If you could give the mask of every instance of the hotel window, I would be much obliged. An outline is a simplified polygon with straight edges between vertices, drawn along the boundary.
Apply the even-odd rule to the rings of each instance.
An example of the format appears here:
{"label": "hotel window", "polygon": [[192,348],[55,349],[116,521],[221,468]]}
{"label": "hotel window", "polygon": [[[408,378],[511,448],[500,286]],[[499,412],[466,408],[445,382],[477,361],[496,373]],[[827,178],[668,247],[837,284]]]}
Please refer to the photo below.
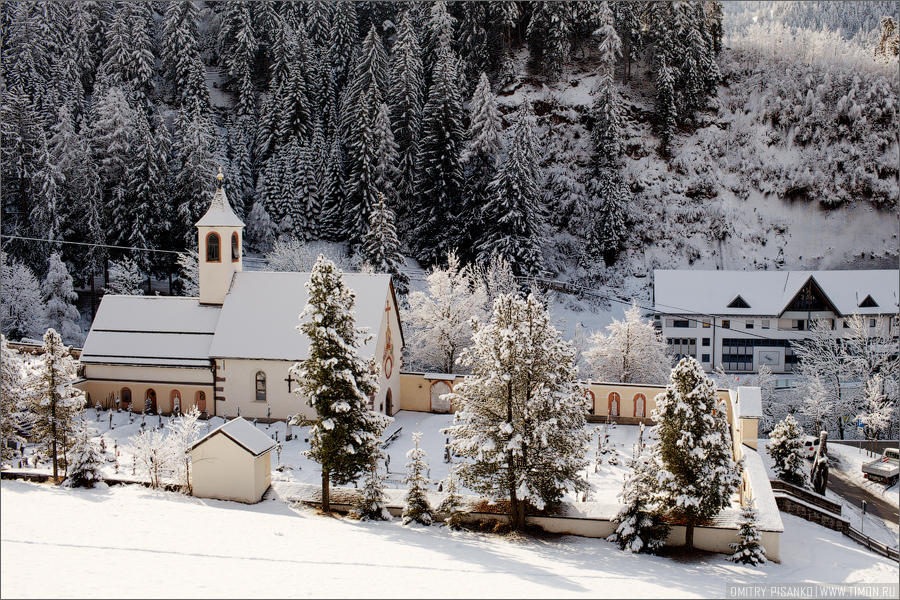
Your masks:
{"label": "hotel window", "polygon": [[256,380],[256,401],[266,401],[266,376],[264,372],[260,371],[256,373],[255,382]]}
{"label": "hotel window", "polygon": [[770,328],[769,321],[770,320],[761,320],[761,328],[764,329],[768,329]]}
{"label": "hotel window", "polygon": [[872,318],[874,319],[870,319],[870,323],[869,324],[870,328],[874,328],[876,325],[876,319]]}
{"label": "hotel window", "polygon": [[710,361],[710,354],[702,354],[702,362],[709,363]]}
{"label": "hotel window", "polygon": [[689,321],[687,320],[682,320],[676,319],[675,321],[674,319],[673,327],[678,328],[688,328],[689,326]]}
{"label": "hotel window", "polygon": [[724,319],[722,321],[722,328],[729,329],[730,329],[730,320]]}
{"label": "hotel window", "polygon": [[754,327],[754,323],[751,321],[747,321],[745,324],[745,329],[753,329]]}
{"label": "hotel window", "polygon": [[703,320],[702,323],[702,327],[705,328],[710,328],[711,325],[709,320]]}
{"label": "hotel window", "polygon": [[702,346],[707,347],[711,346],[710,345],[710,338],[702,338]]}

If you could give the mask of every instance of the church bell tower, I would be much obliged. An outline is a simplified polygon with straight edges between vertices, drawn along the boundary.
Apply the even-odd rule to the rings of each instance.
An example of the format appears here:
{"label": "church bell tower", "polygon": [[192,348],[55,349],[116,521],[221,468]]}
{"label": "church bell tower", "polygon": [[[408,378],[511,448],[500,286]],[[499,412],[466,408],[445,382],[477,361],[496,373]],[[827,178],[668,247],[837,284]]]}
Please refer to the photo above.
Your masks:
{"label": "church bell tower", "polygon": [[207,212],[196,224],[198,231],[199,300],[201,304],[221,305],[230,287],[234,273],[242,271],[242,234],[244,225],[231,208],[225,193],[223,183],[224,177],[220,168],[217,178],[217,188]]}

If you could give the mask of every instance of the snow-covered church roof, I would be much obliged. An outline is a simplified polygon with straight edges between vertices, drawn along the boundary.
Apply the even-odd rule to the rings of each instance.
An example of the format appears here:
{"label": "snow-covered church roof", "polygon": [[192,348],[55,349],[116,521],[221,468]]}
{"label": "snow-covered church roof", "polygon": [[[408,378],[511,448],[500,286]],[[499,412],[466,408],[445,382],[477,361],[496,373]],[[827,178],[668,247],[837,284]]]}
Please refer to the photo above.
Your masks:
{"label": "snow-covered church roof", "polygon": [[[226,296],[209,354],[213,358],[229,358],[300,361],[308,357],[309,340],[297,327],[300,323],[299,316],[309,299],[305,285],[309,281],[310,273],[245,271],[235,273],[230,290]],[[385,311],[385,302],[391,292],[389,275],[344,273],[343,282],[356,294],[355,315],[357,327],[368,327],[371,334],[378,335]],[[374,355],[376,339],[358,348],[359,356],[366,358]]]}
{"label": "snow-covered church roof", "polygon": [[103,364],[196,367],[209,368],[209,351],[221,310],[220,306],[201,305],[196,298],[113,295],[104,295],[81,354],[80,361],[86,364]]}
{"label": "snow-covered church roof", "polygon": [[[654,270],[654,295],[655,311],[666,314],[777,316],[782,313],[811,278],[842,316],[896,313],[900,291],[900,270],[772,271],[669,270]],[[735,302],[739,296],[744,302]]]}

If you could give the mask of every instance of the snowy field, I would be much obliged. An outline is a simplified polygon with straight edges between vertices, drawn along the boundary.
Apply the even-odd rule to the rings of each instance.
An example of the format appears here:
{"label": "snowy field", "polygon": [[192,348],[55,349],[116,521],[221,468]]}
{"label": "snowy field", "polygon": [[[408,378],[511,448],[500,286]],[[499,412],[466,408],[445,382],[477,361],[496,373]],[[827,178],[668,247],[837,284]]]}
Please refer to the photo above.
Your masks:
{"label": "snowy field", "polygon": [[690,559],[627,555],[606,541],[568,536],[509,538],[491,534],[450,531],[443,527],[401,526],[398,520],[384,524],[318,516],[312,509],[292,507],[276,500],[249,506],[236,503],[194,498],[132,485],[90,490],[75,490],[18,481],[2,481],[1,597],[412,597],[723,597],[728,583],[885,583],[898,581],[898,564],[870,553],[841,535],[785,514],[781,545],[782,563],[753,568],[729,563],[723,555],[701,554]]}

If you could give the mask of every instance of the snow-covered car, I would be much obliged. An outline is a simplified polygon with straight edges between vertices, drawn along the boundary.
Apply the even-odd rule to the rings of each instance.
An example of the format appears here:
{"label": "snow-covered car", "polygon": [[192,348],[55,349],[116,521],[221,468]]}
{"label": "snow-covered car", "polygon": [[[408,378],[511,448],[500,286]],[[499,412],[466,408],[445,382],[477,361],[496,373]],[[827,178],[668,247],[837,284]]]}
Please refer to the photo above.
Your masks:
{"label": "snow-covered car", "polygon": [[862,470],[866,478],[877,481],[886,481],[892,484],[897,482],[900,471],[900,449],[894,448],[887,448],[881,458],[862,465]]}
{"label": "snow-covered car", "polygon": [[802,454],[805,458],[812,459],[815,455],[817,451],[820,442],[819,438],[810,436],[806,436],[803,441],[803,449]]}

